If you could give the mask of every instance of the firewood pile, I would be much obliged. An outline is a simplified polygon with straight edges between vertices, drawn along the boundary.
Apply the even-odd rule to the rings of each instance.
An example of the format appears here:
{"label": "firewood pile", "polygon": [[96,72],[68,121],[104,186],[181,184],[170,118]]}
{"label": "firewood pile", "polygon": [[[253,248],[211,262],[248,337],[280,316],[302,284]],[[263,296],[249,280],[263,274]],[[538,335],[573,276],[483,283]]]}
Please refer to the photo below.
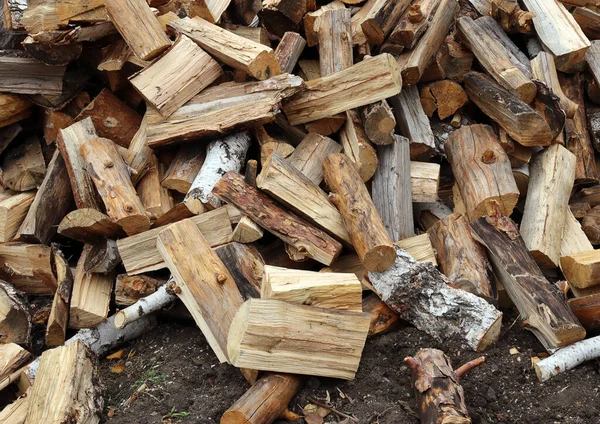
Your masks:
{"label": "firewood pile", "polygon": [[[157,326],[157,316],[178,302],[199,327],[219,361],[237,367],[252,386],[224,415],[220,423],[271,423],[280,416],[291,417],[287,404],[303,388],[304,374],[354,380],[367,337],[393,330],[403,320],[442,342],[481,352],[494,344],[500,336],[503,309],[517,309],[521,324],[533,332],[551,355],[534,365],[541,382],[600,355],[600,339],[585,337],[600,328],[600,216],[600,186],[595,157],[600,150],[600,1],[590,0],[337,0],[330,2],[310,0],[3,0],[0,44],[0,391],[14,385],[22,396],[0,412],[0,423],[98,423],[103,409],[94,360]],[[422,423],[471,423],[459,379],[482,359],[455,369],[441,350],[423,349],[408,359]]]}

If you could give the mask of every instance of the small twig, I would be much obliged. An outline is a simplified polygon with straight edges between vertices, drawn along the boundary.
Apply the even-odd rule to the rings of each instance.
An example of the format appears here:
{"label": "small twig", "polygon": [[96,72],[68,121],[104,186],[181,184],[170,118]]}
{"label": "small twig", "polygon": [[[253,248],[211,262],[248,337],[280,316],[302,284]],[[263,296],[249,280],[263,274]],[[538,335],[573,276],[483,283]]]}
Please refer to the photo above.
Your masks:
{"label": "small twig", "polygon": [[476,367],[482,365],[485,361],[485,357],[481,356],[464,364],[458,368],[455,372],[458,379],[461,379],[464,374]]}
{"label": "small twig", "polygon": [[131,395],[122,405],[123,408],[130,406],[146,389],[147,387],[146,383],[143,383],[135,392],[131,394]]}
{"label": "small twig", "polygon": [[502,339],[512,328],[517,322],[521,316],[520,313],[515,319],[511,325],[500,335],[498,340]]}
{"label": "small twig", "polygon": [[356,423],[360,422],[355,418],[349,415],[337,410],[331,406],[328,405],[324,403],[319,402],[312,398],[308,398],[309,401],[314,404],[321,407],[329,409],[330,411],[343,418],[346,418]]}

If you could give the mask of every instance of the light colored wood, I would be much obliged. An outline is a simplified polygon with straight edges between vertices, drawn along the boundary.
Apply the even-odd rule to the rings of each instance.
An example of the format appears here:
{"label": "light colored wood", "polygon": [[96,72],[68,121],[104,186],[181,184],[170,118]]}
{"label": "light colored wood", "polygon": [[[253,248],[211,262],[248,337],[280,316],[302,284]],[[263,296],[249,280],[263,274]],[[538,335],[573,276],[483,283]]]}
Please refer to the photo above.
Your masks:
{"label": "light colored wood", "polygon": [[4,54],[0,54],[0,92],[9,93],[28,94],[61,95],[63,88],[63,78],[66,68],[65,66],[50,66],[43,64],[35,59],[27,57],[21,57],[17,55]]}
{"label": "light colored wood", "polygon": [[[535,157],[530,166],[530,176],[527,196],[520,229],[525,244],[540,267],[547,268],[557,268],[559,264],[562,234],[567,216],[568,203],[575,177],[575,156],[558,143],[549,147]],[[553,187],[549,192],[546,187]]]}
{"label": "light colored wood", "polygon": [[600,250],[589,250],[562,257],[560,259],[561,268],[569,284],[579,289],[583,289],[600,284]]}
{"label": "light colored wood", "polygon": [[206,154],[206,149],[201,143],[196,144],[190,144],[182,145],[178,150],[170,165],[161,181],[162,186],[175,191],[186,194],[189,190],[196,176],[200,170],[205,160]]}
{"label": "light colored wood", "polygon": [[138,129],[131,140],[125,160],[132,170],[132,183],[136,184],[143,175],[147,168],[152,153],[154,152],[148,147],[146,134],[148,118],[148,109],[142,120]]}
{"label": "light colored wood", "polygon": [[29,1],[20,21],[27,31],[33,34],[44,31],[55,30],[68,24],[70,20],[75,18],[79,15],[92,11],[104,5],[104,0],[94,0],[83,2],[73,2],[66,0],[58,0],[50,3],[42,2]]}
{"label": "light colored wood", "polygon": [[491,16],[499,22],[503,30],[509,33],[520,34],[527,34],[532,32],[533,28],[533,23],[532,19],[534,15],[532,12],[527,12],[522,10],[517,0],[491,0]]}
{"label": "light colored wood", "polygon": [[75,417],[79,420],[90,424],[96,424],[100,422],[98,407],[101,397],[99,390],[95,385],[96,371],[92,356],[90,352],[82,341],[77,341],[69,345],[46,351],[42,355],[34,385],[28,400],[27,417],[24,424],[36,424],[40,423],[57,424],[67,422]]}
{"label": "light colored wood", "polygon": [[302,53],[306,45],[306,40],[299,34],[295,32],[286,32],[277,47],[274,54],[279,64],[281,73],[292,73],[300,56]]}
{"label": "light colored wood", "polygon": [[392,31],[389,36],[388,41],[393,44],[397,45],[401,48],[412,49],[421,37],[428,29],[432,19],[436,12],[441,0],[417,0],[411,4],[409,8],[405,11]]}
{"label": "light colored wood", "polygon": [[31,341],[31,332],[32,328],[30,308],[24,293],[17,291],[12,285],[0,280],[0,343],[15,343],[25,345],[29,345]]}
{"label": "light colored wood", "polygon": [[142,0],[105,0],[104,3],[109,16],[117,29],[134,53],[142,60],[150,60],[156,57],[171,45],[171,42],[161,27],[146,1]]}
{"label": "light colored wood", "polygon": [[400,327],[402,323],[399,320],[398,314],[391,309],[390,309],[374,292],[363,299],[363,311],[369,313],[371,318],[371,322],[369,332],[370,337],[393,330]]}
{"label": "light colored wood", "polygon": [[[156,247],[156,238],[163,228],[158,227],[136,235],[120,239],[117,242],[119,252],[124,266],[128,274],[132,275],[165,268],[166,265]],[[230,219],[226,208],[222,207],[206,213],[190,218],[198,227],[209,244],[214,247],[227,242],[231,240],[232,234]]]}
{"label": "light colored wood", "polygon": [[86,244],[78,261],[73,277],[73,287],[70,306],[69,323],[69,328],[81,329],[82,328],[94,328],[108,317],[109,308],[115,276],[113,272],[102,274],[85,272],[85,263],[92,249],[92,245]]}
{"label": "light colored wood", "polygon": [[129,235],[137,234],[150,228],[150,221],[138,196],[132,184],[127,167],[112,141],[102,138],[95,138],[84,143],[80,148],[80,152],[86,164],[86,168],[92,179],[105,205],[107,214]]}
{"label": "light colored wood", "polygon": [[152,156],[149,169],[138,183],[136,188],[138,196],[144,208],[149,216],[152,220],[159,218],[173,208],[174,204],[173,199],[169,192],[169,190],[161,185],[161,179],[165,172],[165,168],[164,164],[158,162],[155,156]]}
{"label": "light colored wood", "polygon": [[365,132],[372,143],[379,145],[388,145],[394,143],[394,131],[396,127],[396,120],[392,111],[385,99],[381,101],[366,106],[361,109],[361,116]]}
{"label": "light colored wood", "polygon": [[0,345],[0,382],[29,362],[32,356],[27,350],[15,343],[5,343]]}
{"label": "light colored wood", "polygon": [[[360,20],[361,29],[369,43],[373,45],[379,45],[385,40],[395,26],[402,15],[405,11],[410,6],[411,0],[402,0],[390,2],[385,0],[369,0],[362,8],[369,8],[368,12],[364,18]],[[372,7],[369,6],[373,3]]]}
{"label": "light colored wood", "polygon": [[18,193],[8,190],[0,193],[0,242],[4,243],[12,240],[24,220],[33,201],[36,195],[36,191],[23,192]]}
{"label": "light colored wood", "polygon": [[265,29],[261,27],[251,27],[247,26],[226,23],[219,25],[223,28],[237,35],[255,42],[270,47],[271,44]]}
{"label": "light colored wood", "polygon": [[527,9],[534,14],[533,21],[536,33],[544,49],[553,55],[555,59],[557,69],[563,72],[573,71],[577,69],[581,69],[585,54],[590,45],[589,41],[573,17],[561,3],[556,0],[524,0],[523,2]]}
{"label": "light colored wood", "polygon": [[395,245],[405,250],[418,262],[425,263],[429,262],[436,266],[438,266],[434,249],[429,236],[427,233],[423,233],[423,234],[406,238],[395,243]]}
{"label": "light colored wood", "polygon": [[240,308],[233,321],[228,339],[228,352],[230,360],[235,366],[262,370],[324,376],[351,380],[355,376],[369,328],[370,320],[369,314],[316,308],[270,299],[250,299]]}
{"label": "light colored wood", "polygon": [[25,422],[29,400],[29,392],[28,392],[10,404],[4,407],[4,408],[0,413],[0,422],[8,424],[22,424]]}
{"label": "light colored wood", "polygon": [[223,74],[221,67],[212,57],[205,52],[195,43],[183,34],[170,48],[167,52],[149,66],[130,78],[131,83],[147,102],[154,106],[164,117],[169,116]]}
{"label": "light colored wood", "polygon": [[562,237],[560,252],[560,257],[567,256],[586,251],[593,250],[593,247],[586,235],[583,231],[581,225],[568,207],[567,209]]}
{"label": "light colored wood", "polygon": [[400,69],[392,56],[388,54],[382,54],[340,71],[306,83],[306,89],[292,97],[282,108],[292,125],[304,123],[327,117],[354,108],[375,102],[398,94],[401,90],[402,80]]}
{"label": "light colored wood", "polygon": [[339,153],[330,155],[326,158],[323,164],[325,181],[332,192],[330,199],[340,212],[354,248],[367,270],[381,272],[393,265],[395,256],[392,241],[366,188],[359,175],[356,167],[346,155]]}
{"label": "light colored wood", "polygon": [[128,58],[131,54],[131,50],[125,41],[121,39],[116,41],[110,45],[103,49],[103,59],[97,67],[98,70],[103,71],[118,71],[122,69]]}
{"label": "light colored wood", "polygon": [[588,50],[585,55],[585,60],[597,86],[600,79],[600,40],[595,40],[591,42],[591,46]]}
{"label": "light colored wood", "polygon": [[439,199],[438,195],[441,165],[436,163],[410,161],[410,170],[411,192],[413,202],[422,202],[431,203],[435,202]]}
{"label": "light colored wood", "polygon": [[58,284],[48,319],[45,336],[45,342],[47,346],[59,346],[65,343],[69,318],[70,304],[74,280],[70,266],[64,257],[61,251],[53,248],[52,257],[53,270]]}
{"label": "light colored wood", "polygon": [[274,52],[270,47],[249,40],[217,26],[199,17],[179,19],[169,22],[167,26],[180,32],[188,37],[209,53],[226,64],[244,72],[260,80],[264,80],[280,74],[280,67]]}
{"label": "light colored wood", "polygon": [[194,318],[220,362],[231,362],[227,356],[227,338],[230,326],[238,309],[242,305],[243,300],[232,276],[212,249],[194,222],[190,220],[183,220],[166,228],[157,235],[157,248],[172,274],[179,290],[178,295]]}
{"label": "light colored wood", "polygon": [[281,100],[292,95],[304,87],[304,82],[298,77],[288,74],[283,74],[264,81],[222,85],[205,89],[166,119],[155,110],[148,109],[147,116],[146,141],[149,147],[155,149],[177,142],[188,141],[194,141],[201,137],[218,136],[271,122],[275,119]]}
{"label": "light colored wood", "polygon": [[116,279],[115,290],[115,303],[119,306],[128,306],[133,304],[139,300],[155,292],[165,281],[161,281],[144,274],[130,276],[126,274],[119,274]]}
{"label": "light colored wood", "polygon": [[264,270],[260,298],[265,299],[275,299],[301,305],[305,305],[320,308],[358,312],[362,312],[362,286],[360,280],[352,273],[323,273],[276,267],[265,265]]}
{"label": "light colored wood", "polygon": [[187,16],[192,17],[198,16],[212,23],[216,23],[220,21],[222,15],[226,10],[231,2],[231,0],[193,0],[189,2],[187,13]]}
{"label": "light colored wood", "polygon": [[[0,93],[0,128],[5,127],[30,116],[32,112],[31,106],[33,105],[27,98],[26,96],[17,94],[5,93]],[[2,147],[6,148],[7,144]]]}
{"label": "light colored wood", "polygon": [[39,139],[34,135],[18,143],[13,144],[6,150],[2,166],[3,175],[2,180],[3,187],[21,192],[36,189],[42,182],[46,173],[46,167]]}
{"label": "light colored wood", "polygon": [[329,75],[347,68],[353,65],[353,55],[351,35],[351,17],[350,10],[345,8],[341,8],[325,11],[318,19],[318,30],[320,75],[315,78],[308,78],[310,80]]}
{"label": "light colored wood", "polygon": [[222,200],[232,204],[258,224],[265,229],[311,258],[328,266],[339,254],[342,248],[341,244],[321,230],[314,227],[298,216],[284,209],[267,196],[245,183],[242,176],[234,172],[228,172],[218,181],[213,190],[213,194]]}
{"label": "light colored wood", "polygon": [[318,32],[320,25],[319,19],[326,11],[331,10],[342,9],[346,7],[341,1],[335,0],[322,6],[315,11],[307,13],[304,17],[304,25],[305,33],[307,41],[307,45],[310,47],[317,45],[319,43],[318,38]]}
{"label": "light colored wood", "polygon": [[248,217],[247,216],[243,216],[233,230],[232,241],[242,243],[252,243],[258,240],[263,237],[264,233],[262,228]]}
{"label": "light colored wood", "polygon": [[87,208],[74,210],[65,216],[58,226],[58,233],[64,236],[83,242],[93,242],[102,237],[115,239],[123,236],[124,232],[122,228],[114,222],[111,218],[95,209]]}
{"label": "light colored wood", "polygon": [[29,244],[18,242],[10,242],[0,244],[0,278],[8,280],[19,290],[31,295],[53,295],[57,287],[57,282],[51,268],[51,250],[48,246],[36,244]]}
{"label": "light colored wood", "polygon": [[554,58],[550,53],[544,52],[539,52],[537,56],[530,61],[533,77],[543,81],[549,86],[553,93],[559,96],[562,108],[563,108],[568,119],[573,117],[578,106],[565,95],[560,85],[554,60]]}
{"label": "light colored wood", "polygon": [[329,154],[341,152],[342,146],[330,138],[313,133],[309,133],[295,149],[293,153],[287,158],[287,161],[315,184],[320,184],[323,179],[323,161]]}
{"label": "light colored wood", "polygon": [[375,173],[378,167],[378,159],[376,151],[368,139],[359,115],[358,111],[354,109],[346,111],[346,122],[340,133],[340,140],[343,147],[343,153],[347,155],[358,167],[358,171],[361,178],[364,182],[369,181]]}
{"label": "light colored wood", "polygon": [[286,160],[275,152],[263,167],[256,181],[257,187],[318,227],[342,241],[350,243],[350,239],[339,212],[328,199],[327,194]]}

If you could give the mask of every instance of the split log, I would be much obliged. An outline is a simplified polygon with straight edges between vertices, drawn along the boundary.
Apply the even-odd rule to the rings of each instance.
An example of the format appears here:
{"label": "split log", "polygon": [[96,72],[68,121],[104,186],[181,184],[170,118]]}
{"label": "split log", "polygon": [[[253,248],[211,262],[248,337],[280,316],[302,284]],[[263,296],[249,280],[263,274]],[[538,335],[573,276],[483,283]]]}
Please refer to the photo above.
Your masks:
{"label": "split log", "polygon": [[[163,229],[159,227],[129,237],[118,239],[117,244],[122,262],[128,274],[133,275],[160,269],[165,268],[166,265],[156,247],[156,239],[158,235]],[[222,207],[212,211],[190,218],[197,226],[211,246],[216,246],[226,243],[230,240],[232,235],[231,224],[226,208]]]}
{"label": "split log", "polygon": [[453,115],[463,106],[467,103],[468,98],[464,90],[460,84],[450,80],[441,80],[432,83],[424,87],[420,93],[420,98],[423,109],[427,116],[431,118],[436,111],[440,119],[443,120]]}
{"label": "split log", "polygon": [[411,194],[413,202],[436,202],[438,199],[438,194],[440,175],[441,165],[435,163],[410,161],[410,168]]}
{"label": "split log", "polygon": [[85,260],[84,267],[84,273],[107,273],[113,270],[121,261],[118,251],[116,241],[111,239],[101,239],[101,240],[93,244],[91,249]]}
{"label": "split log", "polygon": [[322,308],[358,312],[362,312],[362,286],[359,279],[352,273],[321,273],[276,267],[266,265],[264,269],[260,297],[264,299],[275,299],[301,305],[305,305]]}
{"label": "split log", "polygon": [[234,315],[242,304],[243,300],[233,278],[221,261],[213,252],[209,244],[195,224],[190,220],[185,220],[174,224],[159,233],[157,240],[157,248],[171,271],[177,285],[176,292],[191,313],[220,362],[231,362],[227,355],[227,337]]}
{"label": "split log", "polygon": [[[473,350],[481,351],[497,341],[500,334],[502,313],[483,299],[463,290],[451,287],[449,280],[430,263],[418,263],[404,250],[396,245],[396,260],[391,268],[383,272],[369,272],[369,278],[376,292],[387,305],[399,314],[400,318],[407,320],[439,341],[453,340]],[[435,305],[431,303],[431,293],[437,293]],[[456,326],[456,322],[462,322],[462,326]]]}
{"label": "split log", "polygon": [[465,16],[458,20],[458,27],[467,45],[483,67],[497,82],[507,90],[515,94],[523,101],[528,104],[535,98],[537,89],[535,85],[531,80],[532,76],[530,65],[526,57],[512,41],[496,21],[491,16],[485,16],[475,20]]}
{"label": "split log", "polygon": [[529,11],[533,13],[533,22],[538,37],[544,49],[553,55],[555,59],[557,69],[563,72],[571,72],[581,69],[584,60],[584,56],[591,44],[573,17],[562,4],[557,1],[531,0],[522,1]]}
{"label": "split log", "polygon": [[360,178],[356,167],[346,155],[339,153],[330,155],[323,162],[325,180],[332,192],[330,199],[339,210],[353,246],[367,270],[383,271],[389,268],[393,264],[395,257],[392,241],[383,224],[380,216],[364,184]]}
{"label": "split log", "polygon": [[261,10],[262,6],[262,2],[259,0],[234,0],[232,1],[234,13],[237,18],[246,25],[250,25],[257,18],[257,13]]}
{"label": "split log", "polygon": [[[358,368],[360,358],[368,332],[370,320],[369,314],[318,308],[290,303],[272,299],[250,299],[244,303],[235,316],[230,328],[227,348],[230,361],[235,366],[260,370],[324,376],[349,380],[353,379]],[[279,346],[274,351],[271,347],[275,345]]]}
{"label": "split log", "polygon": [[140,0],[106,0],[105,5],[107,13],[117,29],[134,53],[142,60],[150,60],[156,57],[171,45],[171,42],[161,27],[146,1]]}
{"label": "split log", "polygon": [[579,222],[574,216],[568,207],[567,210],[560,251],[560,257],[567,256],[586,251],[593,250],[592,244],[590,243]]}
{"label": "split log", "polygon": [[155,149],[174,143],[185,141],[194,141],[201,137],[220,136],[273,121],[278,111],[281,100],[292,95],[304,87],[303,81],[298,77],[288,74],[283,74],[264,81],[212,87],[204,90],[166,119],[156,111],[150,109],[146,112],[147,117],[146,140],[149,147]]}
{"label": "split log", "polygon": [[401,93],[389,99],[391,105],[401,134],[410,140],[411,160],[427,160],[437,152],[433,132],[430,125],[430,122],[424,110],[420,100],[419,91],[416,86],[412,86],[403,89]]}
{"label": "split log", "polygon": [[271,45],[267,32],[264,28],[260,27],[252,27],[240,25],[236,25],[228,23],[222,23],[218,25],[235,34],[248,39],[257,43],[270,47]]}
{"label": "split log", "polygon": [[600,151],[600,107],[588,105],[586,108],[586,117],[593,147],[596,151]]}
{"label": "split log", "polygon": [[436,12],[439,5],[439,0],[418,0],[417,2],[413,2],[408,9],[405,11],[395,27],[389,35],[388,41],[402,49],[410,49],[414,48],[416,44],[427,30]]}
{"label": "split log", "polygon": [[363,299],[363,306],[362,304],[363,311],[369,313],[371,321],[369,331],[369,337],[379,334],[388,332],[399,327],[401,323],[399,320],[398,314],[391,309],[374,293],[373,293]]}
{"label": "split log", "polygon": [[1,422],[8,424],[23,424],[26,418],[29,400],[29,396],[30,392],[28,391],[17,399],[11,403],[4,407],[4,408],[0,413],[0,418]]}
{"label": "split log", "polygon": [[497,277],[518,309],[526,328],[533,332],[546,349],[552,349],[570,344],[585,337],[585,331],[563,299],[559,295],[543,275],[528,250],[513,221],[496,211],[490,216],[480,218],[471,224],[473,237],[485,246]]}
{"label": "split log", "polygon": [[298,60],[306,45],[306,42],[302,36],[295,32],[286,32],[283,36],[274,53],[275,56],[279,64],[281,73],[292,73],[296,65]]}
{"label": "split log", "polygon": [[24,293],[17,291],[12,285],[0,280],[0,343],[14,343],[26,345],[30,344],[32,326],[29,305]]}
{"label": "split log", "polygon": [[533,19],[534,14],[530,12],[522,10],[517,0],[491,0],[491,16],[498,21],[505,32],[515,34],[529,34],[533,29]]}
{"label": "split log", "polygon": [[255,297],[259,297],[261,282],[263,277],[264,261],[258,250],[252,245],[237,243],[233,242],[218,246],[214,251],[233,277],[236,284],[241,295],[244,300]]}
{"label": "split log", "polygon": [[[464,126],[452,134],[444,146],[470,220],[478,218],[486,214],[488,204],[492,202],[498,202],[504,214],[510,215],[518,200],[519,194],[506,153],[501,148],[491,128],[485,125]],[[476,163],[476,167],[471,166]]]}
{"label": "split log", "polygon": [[19,193],[8,191],[0,192],[0,243],[8,242],[13,239],[24,220],[32,203],[36,196],[36,192],[32,191]]}
{"label": "split log", "polygon": [[80,150],[87,169],[105,205],[107,213],[129,236],[150,229],[150,221],[138,196],[131,182],[126,165],[112,141],[102,138],[96,138],[86,142],[81,146]]}
{"label": "split log", "polygon": [[591,40],[595,40],[600,39],[600,28],[598,24],[600,20],[600,11],[591,9],[584,7],[576,7],[572,12],[573,19],[575,20],[585,35]]}
{"label": "split log", "polygon": [[287,243],[293,246],[310,257],[326,265],[330,264],[339,254],[341,250],[341,244],[322,231],[312,226],[296,215],[283,209],[272,200],[252,187],[244,183],[242,176],[234,172],[227,172],[213,188],[213,194],[222,200],[234,205],[259,225]]}
{"label": "split log", "polygon": [[114,326],[117,328],[122,329],[131,323],[141,318],[166,307],[175,301],[178,297],[172,292],[176,290],[174,282],[171,288],[168,283],[159,287],[156,291],[141,298],[137,301],[126,308],[119,311],[114,315]]}
{"label": "split log", "polygon": [[57,150],[48,164],[48,169],[24,220],[23,221],[17,233],[16,238],[25,242],[48,244],[56,233],[57,226],[72,208],[73,204],[72,192],[66,167],[62,157]]}
{"label": "split log", "polygon": [[386,145],[394,143],[394,130],[396,126],[396,120],[392,111],[388,104],[385,100],[380,101],[366,106],[361,109],[361,115],[364,129],[370,141],[378,145]]}
{"label": "split log", "polygon": [[82,209],[76,209],[65,216],[58,226],[58,234],[85,243],[92,243],[103,237],[114,239],[120,238],[125,235],[124,230],[111,219],[111,218],[95,209],[87,208]]}
{"label": "split log", "polygon": [[158,288],[164,284],[165,280],[159,280],[143,274],[130,276],[126,274],[119,274],[116,279],[115,290],[115,302],[117,306],[128,306],[133,304],[139,300],[156,292]]}
{"label": "split log", "polygon": [[[220,65],[195,43],[183,34],[175,42],[165,54],[152,64],[130,78],[131,83],[145,100],[152,105],[165,117],[169,116],[218,78],[223,72]],[[164,76],[177,74],[177,79],[164,78]]]}
{"label": "split log", "polygon": [[262,170],[257,179],[257,187],[301,216],[311,223],[342,241],[350,243],[350,239],[341,215],[329,200],[326,193],[300,171],[275,152],[264,165]]}
{"label": "split log", "polygon": [[232,236],[232,241],[240,243],[252,243],[258,240],[263,237],[264,233],[262,228],[248,217],[247,216],[243,216],[235,227]]}
{"label": "split log", "polygon": [[545,82],[555,95],[556,94],[560,99],[561,105],[566,114],[567,118],[573,118],[578,105],[568,98],[563,91],[561,86],[559,80],[553,56],[546,52],[539,52],[530,62],[533,77]]}
{"label": "split log", "polygon": [[590,250],[561,257],[560,260],[561,268],[570,285],[582,289],[600,284],[600,256],[596,250]]}
{"label": "split log", "polygon": [[[22,125],[15,123],[5,126],[0,125],[0,153],[4,152],[11,143],[23,130]],[[2,113],[0,104],[0,123],[2,120],[1,115]],[[2,102],[1,95],[0,96],[0,103]]]}
{"label": "split log", "polygon": [[294,396],[299,392],[303,385],[304,381],[302,377],[296,375],[288,374],[268,373],[263,376],[254,383],[223,415],[220,422],[222,424],[236,424],[242,422],[249,424],[269,423],[275,421],[283,413]]}
{"label": "split log", "polygon": [[222,16],[225,12],[232,0],[196,0],[190,2],[187,6],[187,16],[192,17],[198,16],[212,23],[220,22]]}
{"label": "split log", "polygon": [[365,61],[361,62],[348,68],[306,83],[306,89],[293,96],[282,108],[292,125],[309,122],[372,103],[395,95],[400,92],[402,78],[400,74],[400,69],[392,56],[388,54],[382,54]]}
{"label": "split log", "polygon": [[512,93],[496,84],[492,79],[483,74],[470,71],[465,77],[465,88],[470,100],[509,134],[515,140],[525,146],[546,146],[550,144],[555,136],[544,118],[532,108]]}
{"label": "split log", "polygon": [[397,241],[415,235],[412,205],[411,168],[409,140],[403,137],[395,135],[395,144],[379,147],[379,165],[372,182],[372,200],[391,239]]}
{"label": "split log", "polygon": [[274,52],[270,47],[252,41],[221,28],[199,17],[173,20],[167,24],[168,28],[178,31],[189,38],[220,61],[253,77],[260,80],[265,80],[281,73],[280,67]]}
{"label": "split log", "polygon": [[152,155],[149,163],[149,167],[144,175],[137,184],[136,190],[139,198],[147,214],[151,220],[155,220],[161,217],[168,212],[174,207],[173,199],[168,189],[161,185],[161,179],[165,172],[165,165],[158,162],[156,157]]}
{"label": "split log", "polygon": [[0,278],[6,279],[19,290],[24,292],[29,295],[53,295],[57,287],[57,282],[51,268],[51,250],[48,246],[36,244],[29,244],[17,242],[0,243]]}
{"label": "split log", "polygon": [[128,58],[131,54],[131,50],[125,41],[121,39],[115,42],[103,49],[103,59],[97,67],[98,70],[103,71],[118,71],[122,69]]}
{"label": "split log", "polygon": [[[520,229],[523,240],[538,265],[544,268],[556,268],[559,264],[562,234],[567,216],[568,203],[574,180],[576,160],[575,156],[558,143],[549,147],[537,155],[533,160],[530,166],[530,176],[527,196]],[[545,187],[552,187],[551,194]]]}
{"label": "split log", "polygon": [[216,183],[229,171],[239,172],[245,163],[247,152],[251,143],[251,138],[248,131],[233,134],[211,142],[207,145],[206,152],[206,157],[202,166],[195,178],[184,200],[197,199],[215,209],[223,204],[211,193]]}
{"label": "split log", "polygon": [[131,179],[133,184],[135,185],[143,175],[147,169],[150,158],[153,153],[152,149],[148,147],[146,134],[148,118],[148,110],[142,120],[138,129],[131,140],[130,146],[129,146],[125,160],[131,169],[132,176]]}
{"label": "split log", "polygon": [[529,164],[534,148],[522,146],[510,137],[505,130],[499,127],[498,130],[498,140],[503,149],[509,157],[510,163],[513,168],[521,167]]}
{"label": "split log", "polygon": [[318,9],[314,11],[310,12],[305,15],[303,19],[304,23],[304,28],[308,46],[311,47],[319,44],[318,35],[318,31],[320,27],[320,17],[326,12],[332,10],[340,9],[344,9],[345,5],[341,1],[335,0],[331,2],[322,6]]}
{"label": "split log", "polygon": [[343,147],[343,152],[355,163],[358,168],[359,175],[364,182],[368,181],[372,178],[376,171],[378,166],[378,159],[376,151],[369,141],[358,113],[356,110],[350,110],[346,112],[346,122],[340,133],[340,140]]}
{"label": "split log", "polygon": [[43,64],[35,59],[27,57],[21,57],[22,55],[4,52],[4,54],[0,54],[0,92],[6,93],[29,94],[60,95],[63,90],[63,77],[67,66],[50,66]]}
{"label": "split log", "polygon": [[2,164],[2,169],[3,173],[2,180],[2,185],[7,188],[17,191],[27,191],[37,188],[42,182],[46,173],[46,167],[39,139],[35,136],[31,136],[22,142],[15,145],[10,146],[5,152]]}
{"label": "split log", "polygon": [[319,57],[320,73],[314,78],[309,76],[309,81],[320,77],[324,77],[343,70],[353,65],[352,37],[351,36],[351,14],[349,9],[342,8],[325,11],[318,19],[318,27]]}
{"label": "split log", "polygon": [[422,229],[427,230],[430,228],[442,219],[453,213],[449,207],[440,201],[429,203],[417,203],[413,204],[416,219]]}
{"label": "split log", "polygon": [[56,277],[58,286],[54,297],[46,328],[45,339],[46,346],[59,346],[65,343],[69,316],[70,304],[74,278],[68,263],[64,257],[61,251],[53,247],[52,254],[52,265],[54,274]]}
{"label": "split log", "polygon": [[[10,125],[30,116],[32,112],[32,102],[22,95],[7,93],[2,93],[0,96],[0,128]],[[6,148],[7,144],[2,147]]]}
{"label": "split log", "polygon": [[290,31],[298,32],[300,24],[304,16],[308,11],[308,0],[263,0],[262,9],[258,12],[258,16],[262,25],[271,33],[279,37],[283,36],[285,32]]}
{"label": "split log", "polygon": [[572,369],[584,362],[591,360],[596,359],[600,356],[600,335],[589,339],[580,341],[559,350],[547,358],[541,360],[534,365],[536,373],[540,382],[544,382],[561,373]]}
{"label": "split log", "polygon": [[388,36],[397,23],[400,18],[410,4],[410,0],[402,0],[391,2],[383,0],[369,0],[356,15],[364,13],[364,16],[359,19],[362,32],[370,45],[380,45]]}
{"label": "split log", "polygon": [[205,160],[206,154],[205,146],[201,144],[187,144],[180,147],[161,181],[161,186],[184,194],[188,192],[196,176],[199,172]]}
{"label": "split log", "polygon": [[31,360],[31,353],[26,350],[15,343],[5,343],[0,345],[0,382],[25,365]]}
{"label": "split log", "polygon": [[63,0],[59,0],[49,4],[33,2],[21,2],[28,4],[22,16],[20,22],[28,32],[33,33],[58,29],[59,27],[67,25],[72,20],[76,20],[77,16],[92,12],[103,5],[102,0],[94,0],[85,2],[81,4]]}

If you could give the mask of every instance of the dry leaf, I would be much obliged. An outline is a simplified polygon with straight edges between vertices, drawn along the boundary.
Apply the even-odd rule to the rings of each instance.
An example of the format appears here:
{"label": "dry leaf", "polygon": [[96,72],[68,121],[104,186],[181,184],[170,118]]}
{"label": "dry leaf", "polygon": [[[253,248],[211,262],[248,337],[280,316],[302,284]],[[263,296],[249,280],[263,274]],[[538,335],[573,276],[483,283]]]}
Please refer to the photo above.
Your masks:
{"label": "dry leaf", "polygon": [[116,365],[111,368],[111,372],[114,373],[121,373],[125,371],[125,366],[120,364],[119,364],[117,365]]}
{"label": "dry leaf", "polygon": [[316,413],[310,413],[305,416],[305,418],[306,424],[323,424],[323,422],[324,422],[322,417]]}
{"label": "dry leaf", "polygon": [[118,351],[113,353],[113,354],[107,356],[106,359],[113,360],[118,360],[123,358],[124,354],[124,350],[122,349]]}

